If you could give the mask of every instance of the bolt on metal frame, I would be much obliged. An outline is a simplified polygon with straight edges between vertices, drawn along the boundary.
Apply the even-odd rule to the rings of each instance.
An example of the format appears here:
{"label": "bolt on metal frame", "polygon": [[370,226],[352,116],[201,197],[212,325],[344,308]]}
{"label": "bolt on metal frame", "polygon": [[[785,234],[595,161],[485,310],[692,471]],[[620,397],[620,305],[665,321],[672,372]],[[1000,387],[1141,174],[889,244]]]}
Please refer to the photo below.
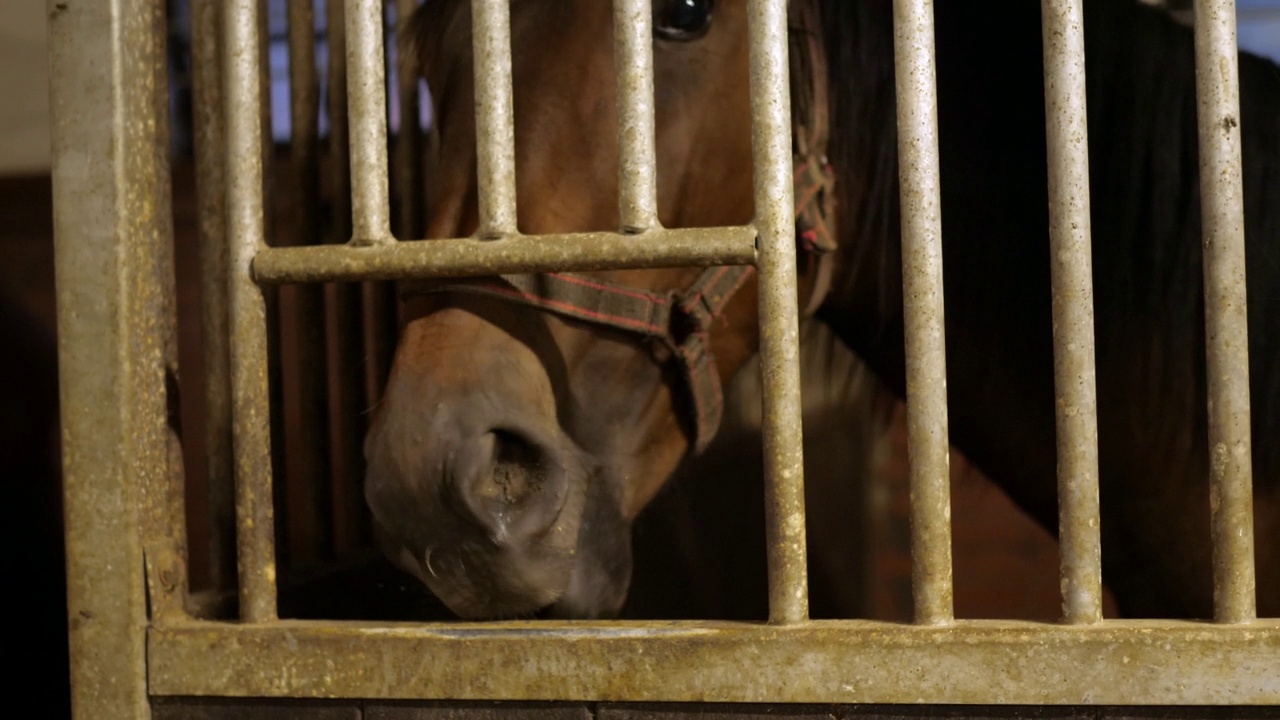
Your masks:
{"label": "bolt on metal frame", "polygon": [[[1199,704],[1280,702],[1280,621],[1255,618],[1243,244],[1234,11],[1231,0],[1196,0],[1196,38],[1205,217],[1216,622],[1101,621],[1097,468],[1081,0],[1043,0],[1049,148],[1055,373],[1058,390],[1063,625],[953,619],[936,103],[931,0],[894,0],[902,184],[916,624],[903,626],[864,621],[809,621],[805,555],[785,0],[749,0],[756,220],[743,228],[665,230],[656,219],[651,51],[646,1],[617,0],[621,228],[618,232],[523,236],[516,226],[508,0],[473,0],[481,230],[472,238],[398,241],[391,233],[380,0],[345,0],[352,185],[352,237],[345,245],[269,247],[264,196],[262,25],[258,0],[195,1],[197,111],[206,289],[214,298],[224,289],[229,313],[205,316],[215,338],[210,453],[224,453],[233,434],[240,623],[195,619],[185,611],[184,547],[162,533],[184,526],[164,424],[164,370],[171,363],[172,267],[162,246],[169,242],[164,75],[159,2],[65,3],[50,1],[56,247],[73,693],[78,718],[144,718],[152,695],[668,701]],[[266,287],[281,284],[548,271],[749,263],[760,268],[770,622],[764,625],[696,622],[421,624],[331,623],[277,619]]]}

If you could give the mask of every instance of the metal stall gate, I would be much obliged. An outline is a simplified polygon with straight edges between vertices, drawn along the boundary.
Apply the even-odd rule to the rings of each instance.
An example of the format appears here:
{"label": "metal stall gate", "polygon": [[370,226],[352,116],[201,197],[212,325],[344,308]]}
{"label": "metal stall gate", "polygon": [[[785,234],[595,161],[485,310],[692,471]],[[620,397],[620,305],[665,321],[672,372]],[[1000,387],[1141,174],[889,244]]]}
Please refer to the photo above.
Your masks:
{"label": "metal stall gate", "polygon": [[[253,0],[198,5],[207,29],[221,24],[221,53],[211,35],[195,37],[204,72],[222,73],[226,204],[206,219],[227,232],[229,354],[240,621],[208,620],[189,602],[182,476],[174,434],[167,429],[166,376],[174,372],[173,271],[162,3],[155,0],[50,1],[55,217],[73,693],[77,718],[147,717],[169,697],[407,700],[1124,705],[1274,704],[1280,701],[1280,622],[1255,618],[1240,153],[1238,128],[1234,8],[1232,0],[1198,0],[1196,34],[1204,202],[1212,444],[1237,449],[1213,464],[1214,622],[1102,620],[1082,20],[1080,0],[1043,0],[1052,212],[1054,323],[1060,468],[1062,623],[955,620],[952,608],[939,192],[931,0],[894,2],[902,186],[915,624],[808,620],[801,447],[785,0],[749,0],[756,218],[748,227],[665,230],[656,224],[649,0],[615,0],[619,53],[622,225],[630,232],[525,236],[516,230],[508,0],[474,0],[481,222],[477,237],[432,241],[397,239],[391,233],[381,0],[348,0],[345,15],[350,94],[352,240],[339,246],[289,247],[267,244],[263,140],[261,6]],[[770,622],[384,624],[278,620],[266,288],[283,284],[718,264],[755,264],[760,270]]]}

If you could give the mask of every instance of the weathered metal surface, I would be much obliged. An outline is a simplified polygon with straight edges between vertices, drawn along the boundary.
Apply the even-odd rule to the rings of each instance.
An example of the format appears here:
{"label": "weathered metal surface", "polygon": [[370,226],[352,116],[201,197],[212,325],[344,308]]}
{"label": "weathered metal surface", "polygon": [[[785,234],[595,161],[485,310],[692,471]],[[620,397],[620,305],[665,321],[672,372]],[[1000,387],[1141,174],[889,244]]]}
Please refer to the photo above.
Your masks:
{"label": "weathered metal surface", "polygon": [[755,215],[759,252],[760,365],[762,380],[763,440],[770,621],[781,624],[801,623],[808,618],[808,584],[803,475],[803,445],[799,366],[799,315],[796,285],[796,253],[790,128],[791,124],[788,48],[787,8],[785,0],[752,0],[748,3]]}
{"label": "weathered metal surface", "polygon": [[785,718],[789,720],[915,720],[923,718],[949,718],[956,720],[1274,720],[1280,717],[1280,707],[1238,707],[1094,706],[1066,705],[1040,706],[1016,705],[878,705],[695,703],[563,703],[541,702],[375,701],[317,701],[301,700],[165,698],[158,700],[153,716],[160,720],[255,720],[267,712],[271,718],[345,718],[338,712],[361,712],[363,720],[486,720],[513,717],[553,720],[630,720],[641,718],[668,720],[755,720],[759,718]]}
{"label": "weathered metal surface", "polygon": [[64,502],[72,707],[76,718],[147,718],[145,631],[147,616],[141,516],[148,511],[143,487],[159,487],[167,483],[164,376],[164,339],[158,319],[163,290],[157,283],[155,248],[168,208],[158,207],[156,160],[165,152],[154,115],[156,84],[153,3],[137,0],[109,3],[50,2],[47,6],[49,21],[52,165]]}
{"label": "weathered metal surface", "polygon": [[187,561],[187,534],[185,510],[185,473],[179,429],[180,413],[177,315],[175,285],[174,230],[172,207],[172,180],[168,159],[170,150],[169,97],[167,54],[167,17],[162,4],[152,3],[146,6],[145,17],[152,25],[145,36],[150,45],[147,59],[153,79],[147,85],[152,103],[144,121],[152,126],[150,190],[154,196],[150,209],[154,216],[151,231],[135,238],[139,251],[147,260],[141,265],[154,274],[150,282],[156,293],[154,311],[140,318],[151,325],[146,332],[158,336],[161,344],[164,412],[163,432],[165,473],[143,475],[143,536],[150,612],[153,622],[179,621],[186,617],[185,603],[188,592]]}
{"label": "weathered metal surface", "polygon": [[365,720],[357,700],[341,704],[313,701],[247,700],[212,698],[162,698],[153,703],[152,720]]}
{"label": "weathered metal surface", "polygon": [[[335,509],[334,524],[335,548],[340,552],[355,546],[362,540],[364,514],[349,509],[363,507],[363,497],[356,479],[362,472],[362,412],[368,407],[364,402],[363,348],[359,342],[333,342],[330,351],[330,386],[333,391],[330,403],[329,419],[332,441]],[[326,5],[329,54],[328,77],[328,105],[330,121],[329,155],[331,184],[329,191],[333,207],[330,242],[341,246],[353,237],[352,186],[348,108],[348,63],[345,0],[333,0]],[[349,283],[340,283],[329,287],[327,326],[332,338],[357,338],[361,332],[362,301],[358,287]]]}
{"label": "weathered metal surface", "polygon": [[472,0],[474,69],[475,81],[475,118],[477,149],[477,178],[479,221],[477,236],[486,240],[517,233],[516,187],[509,0]]}
{"label": "weathered metal surface", "polygon": [[1098,704],[1280,704],[1280,677],[1274,661],[1280,652],[1280,620],[1230,626],[1179,622],[1114,621],[1085,626],[1059,626],[1030,623],[961,621],[945,626],[904,626],[855,621],[820,621],[788,626],[717,623],[499,623],[482,626],[380,625],[286,621],[263,625],[220,625],[196,622],[187,627],[154,629],[149,636],[150,680],[153,693],[252,696],[630,701],[799,703],[812,702]]}
{"label": "weathered metal surface", "polygon": [[932,0],[894,0],[895,67],[896,71],[898,143],[901,182],[902,262],[904,303],[908,448],[912,521],[913,586],[916,622],[926,624],[949,623],[954,613],[951,550],[948,417],[947,408],[940,191],[935,61]]}
{"label": "weathered metal surface", "polygon": [[326,70],[329,129],[328,157],[330,172],[328,193],[333,206],[331,242],[345,242],[350,239],[352,231],[352,203],[347,92],[347,42],[345,28],[345,14],[346,0],[326,0],[326,37],[328,45],[328,61]]}
{"label": "weathered metal surface", "polygon": [[[398,239],[402,240],[421,236],[424,215],[425,193],[423,185],[424,147],[420,111],[419,79],[415,74],[405,71],[405,59],[401,57],[396,90],[399,102],[399,128],[395,142],[392,160],[393,188],[398,204],[393,231]],[[418,7],[418,0],[396,0],[395,4],[398,21],[402,26]]]}
{"label": "weathered metal surface", "polygon": [[347,61],[349,72],[347,88],[350,129],[353,223],[352,243],[357,244],[374,244],[392,241],[390,217],[386,108],[386,87],[384,67],[382,0],[348,0],[346,7]]}
{"label": "weathered metal surface", "polygon": [[666,267],[687,265],[750,264],[756,262],[755,233],[752,227],[704,228],[653,231],[641,237],[612,233],[589,233],[510,237],[492,241],[465,239],[413,241],[373,247],[331,246],[308,248],[269,248],[258,254],[253,265],[254,278],[260,283],[323,282],[338,280],[396,280],[417,277],[458,276],[533,272],[574,269],[581,271],[611,268]]}
{"label": "weathered metal surface", "polygon": [[1056,402],[1060,566],[1063,617],[1067,623],[1094,623],[1102,620],[1102,600],[1098,441],[1092,274],[1086,86],[1082,0],[1042,0],[1049,180],[1052,301]]}
{"label": "weathered metal surface", "polygon": [[503,720],[515,716],[529,720],[590,720],[597,715],[584,705],[540,703],[487,703],[451,704],[441,703],[415,704],[384,705],[380,704],[365,708],[363,720]]}
{"label": "weathered metal surface", "polygon": [[198,211],[197,239],[200,253],[202,336],[205,401],[205,460],[210,506],[209,529],[211,579],[213,588],[229,588],[235,581],[236,565],[232,445],[227,272],[225,141],[222,94],[221,7],[215,0],[193,0],[191,7],[194,146]]}
{"label": "weathered metal surface", "polygon": [[1247,622],[1256,616],[1248,348],[1243,196],[1239,117],[1239,90],[1235,6],[1233,0],[1195,0],[1194,9],[1205,292],[1211,508],[1216,619],[1226,623]]}
{"label": "weathered metal surface", "polygon": [[230,311],[232,396],[240,613],[247,622],[263,622],[276,617],[275,556],[272,479],[270,410],[267,373],[267,318],[262,293],[250,277],[252,258],[265,244],[261,115],[257,112],[260,95],[259,10],[256,0],[236,0],[225,5],[224,25],[226,41],[224,73],[226,113],[229,253],[228,298]]}
{"label": "weathered metal surface", "polygon": [[703,704],[692,705],[676,704],[633,704],[619,705],[605,704],[593,716],[598,720],[647,720],[660,717],[664,720],[682,720],[694,718],[698,720],[762,720],[779,716],[796,720],[835,720],[834,708],[819,706],[804,706],[780,708],[747,705]]}
{"label": "weathered metal surface", "polygon": [[[293,288],[294,316],[286,331],[293,332],[297,357],[289,366],[297,388],[297,446],[288,448],[289,459],[301,467],[291,473],[306,480],[287,484],[285,495],[290,498],[288,524],[289,547],[304,550],[303,556],[314,562],[332,556],[332,476],[327,409],[328,404],[327,351],[324,316],[324,287],[315,285],[299,285]],[[312,0],[288,0],[288,33],[290,112],[291,122],[289,184],[285,191],[293,194],[286,241],[294,247],[319,243],[319,82],[316,64],[314,4]]]}
{"label": "weathered metal surface", "polygon": [[615,65],[617,82],[618,138],[619,165],[618,172],[620,227],[624,232],[638,233],[658,225],[652,17],[653,7],[651,0],[614,0]]}

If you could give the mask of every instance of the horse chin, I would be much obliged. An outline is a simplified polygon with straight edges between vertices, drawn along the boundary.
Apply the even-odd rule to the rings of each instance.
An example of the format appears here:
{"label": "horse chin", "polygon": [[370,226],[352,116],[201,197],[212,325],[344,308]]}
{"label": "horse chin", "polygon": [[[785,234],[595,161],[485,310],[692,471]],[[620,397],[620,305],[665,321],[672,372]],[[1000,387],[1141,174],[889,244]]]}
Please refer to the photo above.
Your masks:
{"label": "horse chin", "polygon": [[544,617],[564,619],[607,619],[617,617],[621,612],[628,593],[632,573],[631,524],[624,516],[614,499],[608,483],[598,479],[588,490],[574,563],[566,589],[560,598],[544,610]]}

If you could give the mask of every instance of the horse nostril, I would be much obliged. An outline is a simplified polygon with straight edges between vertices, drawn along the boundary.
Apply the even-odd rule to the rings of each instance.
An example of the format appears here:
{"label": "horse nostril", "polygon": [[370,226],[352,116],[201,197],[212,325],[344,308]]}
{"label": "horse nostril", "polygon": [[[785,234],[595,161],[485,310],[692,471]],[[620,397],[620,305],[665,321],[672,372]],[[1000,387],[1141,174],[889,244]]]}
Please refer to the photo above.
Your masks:
{"label": "horse nostril", "polygon": [[501,495],[498,499],[509,505],[518,505],[532,495],[541,492],[544,488],[549,469],[549,463],[543,452],[535,445],[518,433],[507,430],[495,429],[492,433],[494,441],[493,489]]}
{"label": "horse nostril", "polygon": [[475,470],[471,477],[457,477],[463,502],[467,510],[482,526],[495,544],[506,545],[548,529],[562,508],[566,496],[567,478],[563,466],[555,457],[553,451],[520,432],[503,428],[495,428],[480,438],[473,446],[477,452],[487,455],[486,461],[472,465]]}

